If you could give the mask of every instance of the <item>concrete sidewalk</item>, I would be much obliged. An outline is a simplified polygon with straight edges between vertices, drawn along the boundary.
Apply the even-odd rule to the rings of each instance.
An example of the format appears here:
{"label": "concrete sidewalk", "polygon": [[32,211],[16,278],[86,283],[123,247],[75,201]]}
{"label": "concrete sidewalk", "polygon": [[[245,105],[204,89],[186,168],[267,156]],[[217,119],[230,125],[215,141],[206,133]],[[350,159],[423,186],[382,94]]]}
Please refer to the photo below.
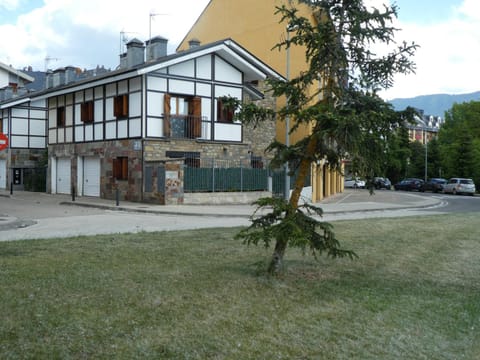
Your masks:
{"label": "concrete sidewalk", "polygon": [[[77,197],[74,202],[69,195],[37,193],[17,191],[11,195],[5,191],[0,191],[0,196],[8,197],[34,203],[40,199],[44,201],[54,202],[61,206],[78,206],[109,210],[124,211],[142,213],[178,215],[228,217],[250,217],[256,209],[254,205],[161,205],[120,201],[118,205],[112,200],[90,197]],[[415,193],[380,190],[371,195],[368,190],[360,189],[356,190],[346,189],[345,192],[335,195],[315,204],[322,209],[325,215],[352,212],[366,212],[373,211],[407,209],[432,207],[440,204],[441,200],[437,198],[421,196]]]}

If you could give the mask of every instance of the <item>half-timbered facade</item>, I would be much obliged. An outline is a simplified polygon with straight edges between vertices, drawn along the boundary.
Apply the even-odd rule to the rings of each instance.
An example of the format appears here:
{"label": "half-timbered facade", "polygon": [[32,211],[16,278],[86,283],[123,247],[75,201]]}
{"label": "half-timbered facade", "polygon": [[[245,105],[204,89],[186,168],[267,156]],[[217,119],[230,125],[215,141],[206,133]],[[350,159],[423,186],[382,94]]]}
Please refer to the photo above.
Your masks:
{"label": "half-timbered facade", "polygon": [[[47,186],[50,192],[109,198],[119,197],[131,201],[164,201],[157,185],[175,177],[174,170],[168,170],[171,164],[184,163],[190,166],[199,166],[204,158],[216,158],[247,159],[255,155],[262,156],[266,146],[275,136],[274,124],[264,129],[260,142],[253,132],[234,119],[232,112],[225,108],[221,101],[222,97],[229,96],[241,99],[259,100],[264,97],[255,85],[271,76],[280,77],[274,71],[232,40],[223,40],[172,55],[162,57],[111,72],[105,75],[84,81],[53,88],[37,96],[38,100],[46,100],[48,112],[48,146],[49,166]],[[137,41],[132,51],[143,51]],[[161,175],[159,169],[165,170]]]}
{"label": "half-timbered facade", "polygon": [[[42,175],[44,171],[43,167],[46,163],[47,135],[47,109],[45,100],[32,100],[27,96],[17,98],[13,98],[0,104],[0,131],[8,137],[8,147],[0,152],[0,189],[4,189],[9,188],[21,190],[44,190],[45,177]],[[40,184],[33,184],[36,180]]]}

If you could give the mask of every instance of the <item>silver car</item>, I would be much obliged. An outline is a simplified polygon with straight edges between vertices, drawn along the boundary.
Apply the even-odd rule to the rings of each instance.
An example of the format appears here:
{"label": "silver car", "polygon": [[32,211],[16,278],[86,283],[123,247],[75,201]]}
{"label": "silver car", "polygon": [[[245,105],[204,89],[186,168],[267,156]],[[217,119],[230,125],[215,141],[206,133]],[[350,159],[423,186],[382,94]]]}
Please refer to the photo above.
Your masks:
{"label": "silver car", "polygon": [[450,178],[447,183],[443,185],[443,193],[462,194],[467,194],[473,196],[476,190],[475,185],[472,179],[464,178]]}

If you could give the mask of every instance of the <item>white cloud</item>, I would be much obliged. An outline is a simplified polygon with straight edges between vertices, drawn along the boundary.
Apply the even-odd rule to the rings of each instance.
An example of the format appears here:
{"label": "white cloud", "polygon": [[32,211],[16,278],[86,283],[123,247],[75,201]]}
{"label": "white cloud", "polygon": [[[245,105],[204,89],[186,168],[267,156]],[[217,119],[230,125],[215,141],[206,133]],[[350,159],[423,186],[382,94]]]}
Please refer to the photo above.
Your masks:
{"label": "white cloud", "polygon": [[19,0],[0,0],[0,9],[13,10],[17,8],[19,4]]}

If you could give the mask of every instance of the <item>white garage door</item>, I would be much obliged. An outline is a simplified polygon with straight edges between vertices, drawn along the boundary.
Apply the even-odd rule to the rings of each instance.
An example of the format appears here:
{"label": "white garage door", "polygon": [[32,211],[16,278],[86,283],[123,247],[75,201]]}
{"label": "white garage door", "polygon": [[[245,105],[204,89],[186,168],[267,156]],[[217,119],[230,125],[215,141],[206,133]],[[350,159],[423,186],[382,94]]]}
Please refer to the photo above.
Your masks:
{"label": "white garage door", "polygon": [[100,197],[100,158],[85,157],[83,163],[84,167],[83,172],[83,195],[88,196],[93,196]]}
{"label": "white garage door", "polygon": [[7,185],[7,181],[6,177],[7,173],[6,164],[6,160],[0,160],[0,189],[6,189]]}
{"label": "white garage door", "polygon": [[71,162],[69,158],[57,158],[56,181],[56,192],[62,194],[71,194]]}

